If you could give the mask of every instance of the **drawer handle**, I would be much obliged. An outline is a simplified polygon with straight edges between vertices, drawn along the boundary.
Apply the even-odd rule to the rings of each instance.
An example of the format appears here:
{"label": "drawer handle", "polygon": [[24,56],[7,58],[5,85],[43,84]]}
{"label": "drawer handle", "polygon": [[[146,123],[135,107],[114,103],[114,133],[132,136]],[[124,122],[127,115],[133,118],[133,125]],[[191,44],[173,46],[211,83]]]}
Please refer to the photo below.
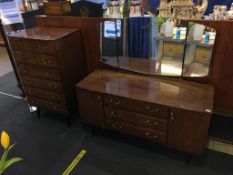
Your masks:
{"label": "drawer handle", "polygon": [[121,129],[123,127],[120,125],[116,125],[114,122],[112,125],[114,128]]}
{"label": "drawer handle", "polygon": [[47,85],[51,88],[57,89],[57,86],[51,83],[50,83]]}
{"label": "drawer handle", "polygon": [[171,115],[171,120],[173,120],[174,122],[175,118],[175,115],[172,111],[170,115]]}
{"label": "drawer handle", "polygon": [[53,109],[59,111],[61,110],[61,107],[54,106]]}
{"label": "drawer handle", "polygon": [[41,63],[46,64],[51,64],[53,62],[49,59],[42,59]]}
{"label": "drawer handle", "polygon": [[159,124],[159,122],[153,122],[149,120],[146,120],[146,123],[151,125],[158,126]]}
{"label": "drawer handle", "polygon": [[120,113],[112,112],[112,117],[116,118],[122,116]]}
{"label": "drawer handle", "polygon": [[47,50],[48,48],[46,45],[42,44],[38,44],[38,48],[42,49],[43,50]]}
{"label": "drawer handle", "polygon": [[121,102],[120,101],[114,102],[114,100],[113,99],[109,99],[111,100],[109,101],[115,105],[119,105]]}
{"label": "drawer handle", "polygon": [[23,68],[22,67],[22,72],[25,73],[27,73],[27,70]]}
{"label": "drawer handle", "polygon": [[54,74],[52,73],[45,72],[45,76],[48,77],[54,77]]}
{"label": "drawer handle", "polygon": [[144,133],[147,135],[145,136],[151,137],[155,139],[159,138],[158,137],[158,135],[151,135],[151,133],[149,132]]}
{"label": "drawer handle", "polygon": [[34,91],[30,90],[28,90],[28,94],[31,95],[35,95],[36,93]]}
{"label": "drawer handle", "polygon": [[145,108],[145,109],[149,111],[158,112],[160,110],[157,108],[152,108],[148,106]]}

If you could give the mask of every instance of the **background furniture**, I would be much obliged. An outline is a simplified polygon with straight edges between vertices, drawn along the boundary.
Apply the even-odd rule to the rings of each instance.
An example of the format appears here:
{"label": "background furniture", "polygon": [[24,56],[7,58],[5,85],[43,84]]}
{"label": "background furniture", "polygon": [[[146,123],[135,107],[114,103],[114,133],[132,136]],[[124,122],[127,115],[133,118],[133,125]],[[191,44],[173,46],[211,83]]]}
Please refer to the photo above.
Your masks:
{"label": "background furniture", "polygon": [[[10,43],[20,76],[29,104],[35,106],[57,112],[66,114],[70,114],[74,100],[74,84],[84,77],[85,73],[82,39],[79,31],[75,29],[55,28],[49,28],[37,27],[35,28],[27,29],[23,31],[15,33],[9,35],[9,39]],[[68,121],[70,124],[70,115],[68,115]]]}
{"label": "background furniture", "polygon": [[76,86],[76,91],[79,107],[81,120],[84,123],[94,126],[111,129],[127,134],[136,136],[156,142],[178,150],[197,155],[201,155],[205,146],[208,133],[209,124],[213,110],[213,106],[214,90],[212,86],[175,79],[173,80],[157,78],[150,78],[145,76],[104,70],[96,70],[78,84]]}

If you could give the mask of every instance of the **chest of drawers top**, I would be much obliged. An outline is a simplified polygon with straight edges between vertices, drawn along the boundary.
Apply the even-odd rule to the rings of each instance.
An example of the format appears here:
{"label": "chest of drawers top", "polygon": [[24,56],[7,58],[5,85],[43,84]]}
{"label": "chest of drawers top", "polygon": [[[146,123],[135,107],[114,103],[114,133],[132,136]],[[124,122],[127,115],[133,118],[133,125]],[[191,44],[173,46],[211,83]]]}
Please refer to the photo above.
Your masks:
{"label": "chest of drawers top", "polygon": [[[211,113],[213,112],[214,90],[213,86],[197,83],[187,81],[178,79],[177,80],[163,79],[158,78],[154,77],[149,77],[119,72],[110,71],[102,69],[103,70],[97,70],[91,74],[83,80],[77,85],[78,88],[100,93],[117,96],[122,98],[135,100],[145,102],[149,104],[156,104],[163,106],[176,108],[189,110],[198,112]],[[130,104],[125,104],[121,103],[121,105],[129,106]],[[133,104],[134,107],[137,104]]]}
{"label": "chest of drawers top", "polygon": [[73,33],[74,32],[79,31],[76,29],[65,28],[61,28],[43,27],[34,27],[29,29],[23,30],[19,32],[9,34],[10,37],[25,39],[42,40],[52,41],[57,40],[64,37],[69,35]]}

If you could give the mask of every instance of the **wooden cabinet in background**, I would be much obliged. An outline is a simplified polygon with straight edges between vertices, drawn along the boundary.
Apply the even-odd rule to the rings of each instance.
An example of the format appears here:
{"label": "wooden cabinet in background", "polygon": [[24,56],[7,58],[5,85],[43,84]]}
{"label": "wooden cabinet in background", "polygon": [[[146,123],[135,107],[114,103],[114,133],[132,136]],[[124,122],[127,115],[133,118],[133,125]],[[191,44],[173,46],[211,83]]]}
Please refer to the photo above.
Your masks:
{"label": "wooden cabinet in background", "polygon": [[201,155],[205,146],[210,121],[213,109],[214,90],[212,86],[180,80],[154,78],[143,76],[104,70],[97,70],[76,85],[77,96],[82,122],[94,126],[111,129],[123,133],[146,139],[178,150],[197,155]]}
{"label": "wooden cabinet in background", "polygon": [[52,111],[67,114],[69,114],[75,98],[75,84],[85,76],[85,67],[82,41],[80,31],[76,29],[57,28],[39,27],[29,29],[19,32],[10,34],[9,39],[13,54],[22,83],[23,88],[25,91],[29,104]]}

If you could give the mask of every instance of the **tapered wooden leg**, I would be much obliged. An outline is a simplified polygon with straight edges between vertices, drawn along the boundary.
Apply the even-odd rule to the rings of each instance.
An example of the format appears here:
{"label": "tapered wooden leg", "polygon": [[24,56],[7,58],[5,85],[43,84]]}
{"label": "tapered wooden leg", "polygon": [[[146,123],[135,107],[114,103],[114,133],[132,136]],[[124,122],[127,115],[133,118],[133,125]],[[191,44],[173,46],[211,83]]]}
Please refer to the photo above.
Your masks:
{"label": "tapered wooden leg", "polygon": [[67,117],[67,126],[70,127],[71,125],[71,114],[69,113]]}
{"label": "tapered wooden leg", "polygon": [[193,155],[189,154],[188,153],[185,157],[185,161],[186,165],[189,165],[193,157]]}

